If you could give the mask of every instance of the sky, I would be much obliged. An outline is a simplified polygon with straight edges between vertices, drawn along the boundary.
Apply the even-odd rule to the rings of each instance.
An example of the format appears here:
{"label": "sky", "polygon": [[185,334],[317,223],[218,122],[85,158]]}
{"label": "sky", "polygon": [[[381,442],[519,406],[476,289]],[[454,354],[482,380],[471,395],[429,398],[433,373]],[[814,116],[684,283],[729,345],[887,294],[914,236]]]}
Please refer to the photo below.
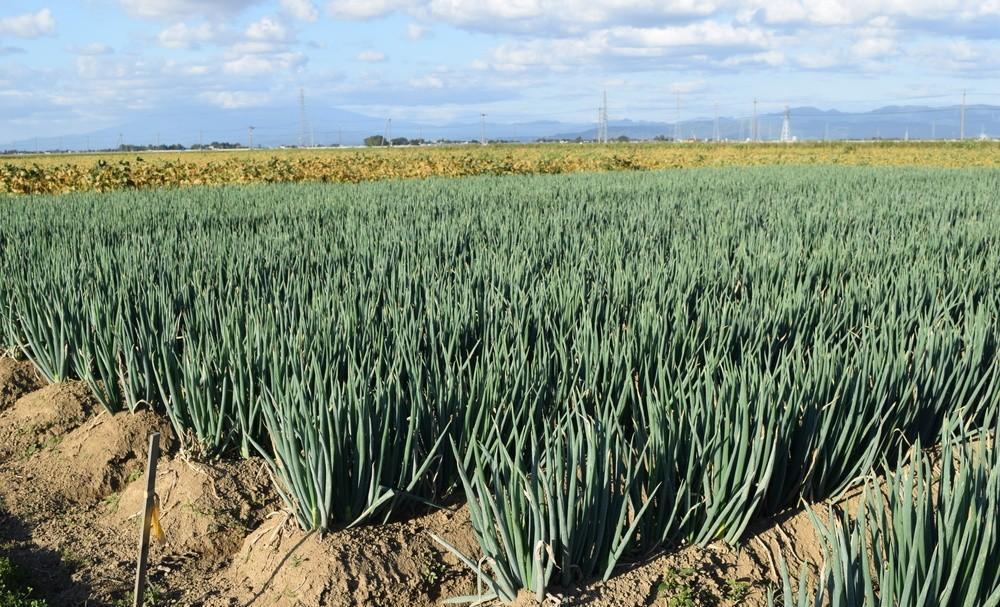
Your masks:
{"label": "sky", "polygon": [[283,107],[291,124],[298,120],[299,89],[305,89],[309,108],[334,107],[371,116],[435,123],[477,120],[482,112],[497,122],[542,120],[593,121],[603,89],[608,91],[610,117],[671,121],[676,117],[679,95],[682,119],[705,115],[717,108],[725,115],[749,115],[755,96],[762,111],[777,111],[786,104],[857,110],[896,104],[954,105],[966,89],[970,103],[1000,103],[1000,0],[132,0],[0,0],[0,141],[87,132],[147,116],[181,116],[187,123],[211,125],[221,113]]}

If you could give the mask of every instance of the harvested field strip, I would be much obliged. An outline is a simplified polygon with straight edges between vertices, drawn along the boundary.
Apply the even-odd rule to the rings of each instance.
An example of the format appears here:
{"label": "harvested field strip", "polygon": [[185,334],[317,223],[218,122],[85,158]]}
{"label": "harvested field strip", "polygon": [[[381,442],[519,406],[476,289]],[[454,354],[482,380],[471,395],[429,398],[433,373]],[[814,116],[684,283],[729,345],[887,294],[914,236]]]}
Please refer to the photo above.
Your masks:
{"label": "harvested field strip", "polygon": [[475,554],[439,535],[439,545],[478,573],[483,596],[512,601],[526,592],[538,597],[620,572],[626,564],[666,548],[743,540],[752,524],[789,508],[841,495],[870,475],[894,468],[911,443],[934,445],[946,420],[975,429],[1000,408],[998,356],[1000,172],[785,168],[395,182],[342,186],[308,185],[156,191],[8,199],[0,219],[0,301],[4,301],[1,342],[21,350],[50,382],[79,377],[108,412],[163,412],[185,456],[208,461],[229,456],[262,457],[299,528],[321,532],[385,520],[450,498],[466,502],[478,547]]}
{"label": "harvested field strip", "polygon": [[316,181],[331,182],[358,182],[389,179],[491,175],[514,175],[682,168],[774,165],[824,165],[961,168],[977,167],[1000,168],[1000,144],[992,142],[928,142],[912,143],[888,142],[774,144],[634,144],[592,145],[566,144],[436,147],[427,148],[197,152],[183,153],[44,155],[5,158],[0,164],[0,193],[60,193],[160,187]]}

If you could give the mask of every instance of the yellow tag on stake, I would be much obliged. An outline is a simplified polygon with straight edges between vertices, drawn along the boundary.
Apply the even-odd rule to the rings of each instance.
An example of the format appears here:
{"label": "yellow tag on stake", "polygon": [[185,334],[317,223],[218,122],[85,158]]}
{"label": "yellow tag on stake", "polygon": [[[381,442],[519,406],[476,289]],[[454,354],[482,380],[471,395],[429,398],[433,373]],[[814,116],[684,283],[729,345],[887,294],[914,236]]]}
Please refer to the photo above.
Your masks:
{"label": "yellow tag on stake", "polygon": [[157,542],[161,544],[166,544],[166,537],[160,522],[160,505],[158,495],[154,494],[154,499],[151,512],[150,527],[152,538]]}

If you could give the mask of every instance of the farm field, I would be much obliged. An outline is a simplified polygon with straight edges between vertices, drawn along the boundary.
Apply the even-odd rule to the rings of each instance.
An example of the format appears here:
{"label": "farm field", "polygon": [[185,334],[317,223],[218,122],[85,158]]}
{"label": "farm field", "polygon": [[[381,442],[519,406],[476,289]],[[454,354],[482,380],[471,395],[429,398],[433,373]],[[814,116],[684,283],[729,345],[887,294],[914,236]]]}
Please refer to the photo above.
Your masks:
{"label": "farm field", "polygon": [[[507,173],[785,163],[998,167],[1000,149],[986,145],[786,146],[584,147],[553,170],[546,146],[491,149],[466,173],[467,149],[344,151],[260,161],[303,168],[285,181],[318,180],[332,164],[384,167],[354,184],[306,183],[155,189],[0,197],[0,481],[0,545],[48,605],[115,605],[127,597],[144,480],[140,476],[146,434],[162,431],[166,449],[157,483],[167,543],[154,546],[151,605],[435,605],[452,598],[520,605],[766,605],[897,605],[996,605],[1000,600],[1000,464],[994,440],[1000,423],[1000,170],[934,168],[795,166],[537,175]],[[178,177],[129,185],[189,185],[191,166],[216,180],[216,160],[148,162]],[[460,179],[386,180],[381,179],[502,172]],[[76,161],[57,160],[36,170],[52,176]],[[93,189],[92,185],[40,185],[35,191]],[[228,176],[235,183],[272,180]]]}
{"label": "farm field", "polygon": [[511,175],[681,168],[774,165],[908,166],[949,168],[1000,167],[1000,145],[996,142],[817,142],[789,144],[620,143],[608,145],[548,144],[383,148],[371,149],[279,150],[73,154],[10,156],[0,159],[0,193],[64,193],[76,191],[107,191],[133,188],[313,181],[356,182],[398,178],[421,178],[437,176]]}

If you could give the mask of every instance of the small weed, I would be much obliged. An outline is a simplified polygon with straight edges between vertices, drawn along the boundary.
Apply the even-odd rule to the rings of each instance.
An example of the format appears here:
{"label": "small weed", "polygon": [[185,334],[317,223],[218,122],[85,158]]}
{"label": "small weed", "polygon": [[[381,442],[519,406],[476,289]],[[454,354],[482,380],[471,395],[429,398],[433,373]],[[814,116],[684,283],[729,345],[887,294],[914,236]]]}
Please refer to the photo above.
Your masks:
{"label": "small weed", "polygon": [[44,600],[30,598],[34,589],[27,586],[21,573],[7,557],[0,556],[0,607],[48,607]]}
{"label": "small weed", "polygon": [[44,447],[48,450],[52,450],[56,448],[63,440],[63,436],[59,435],[56,435],[49,438],[45,443]]}
{"label": "small weed", "polygon": [[736,603],[741,603],[747,596],[751,586],[750,582],[732,579],[725,580],[725,587],[724,598],[728,601]]}
{"label": "small weed", "polygon": [[113,513],[117,512],[120,504],[121,498],[121,493],[116,492],[110,494],[103,498],[102,502],[105,504],[106,509],[109,513]]}
{"label": "small weed", "polygon": [[[156,588],[148,584],[143,595],[142,607],[155,607],[159,599],[159,593]],[[114,602],[114,607],[132,607],[133,603],[131,595],[130,597],[120,598]]]}

